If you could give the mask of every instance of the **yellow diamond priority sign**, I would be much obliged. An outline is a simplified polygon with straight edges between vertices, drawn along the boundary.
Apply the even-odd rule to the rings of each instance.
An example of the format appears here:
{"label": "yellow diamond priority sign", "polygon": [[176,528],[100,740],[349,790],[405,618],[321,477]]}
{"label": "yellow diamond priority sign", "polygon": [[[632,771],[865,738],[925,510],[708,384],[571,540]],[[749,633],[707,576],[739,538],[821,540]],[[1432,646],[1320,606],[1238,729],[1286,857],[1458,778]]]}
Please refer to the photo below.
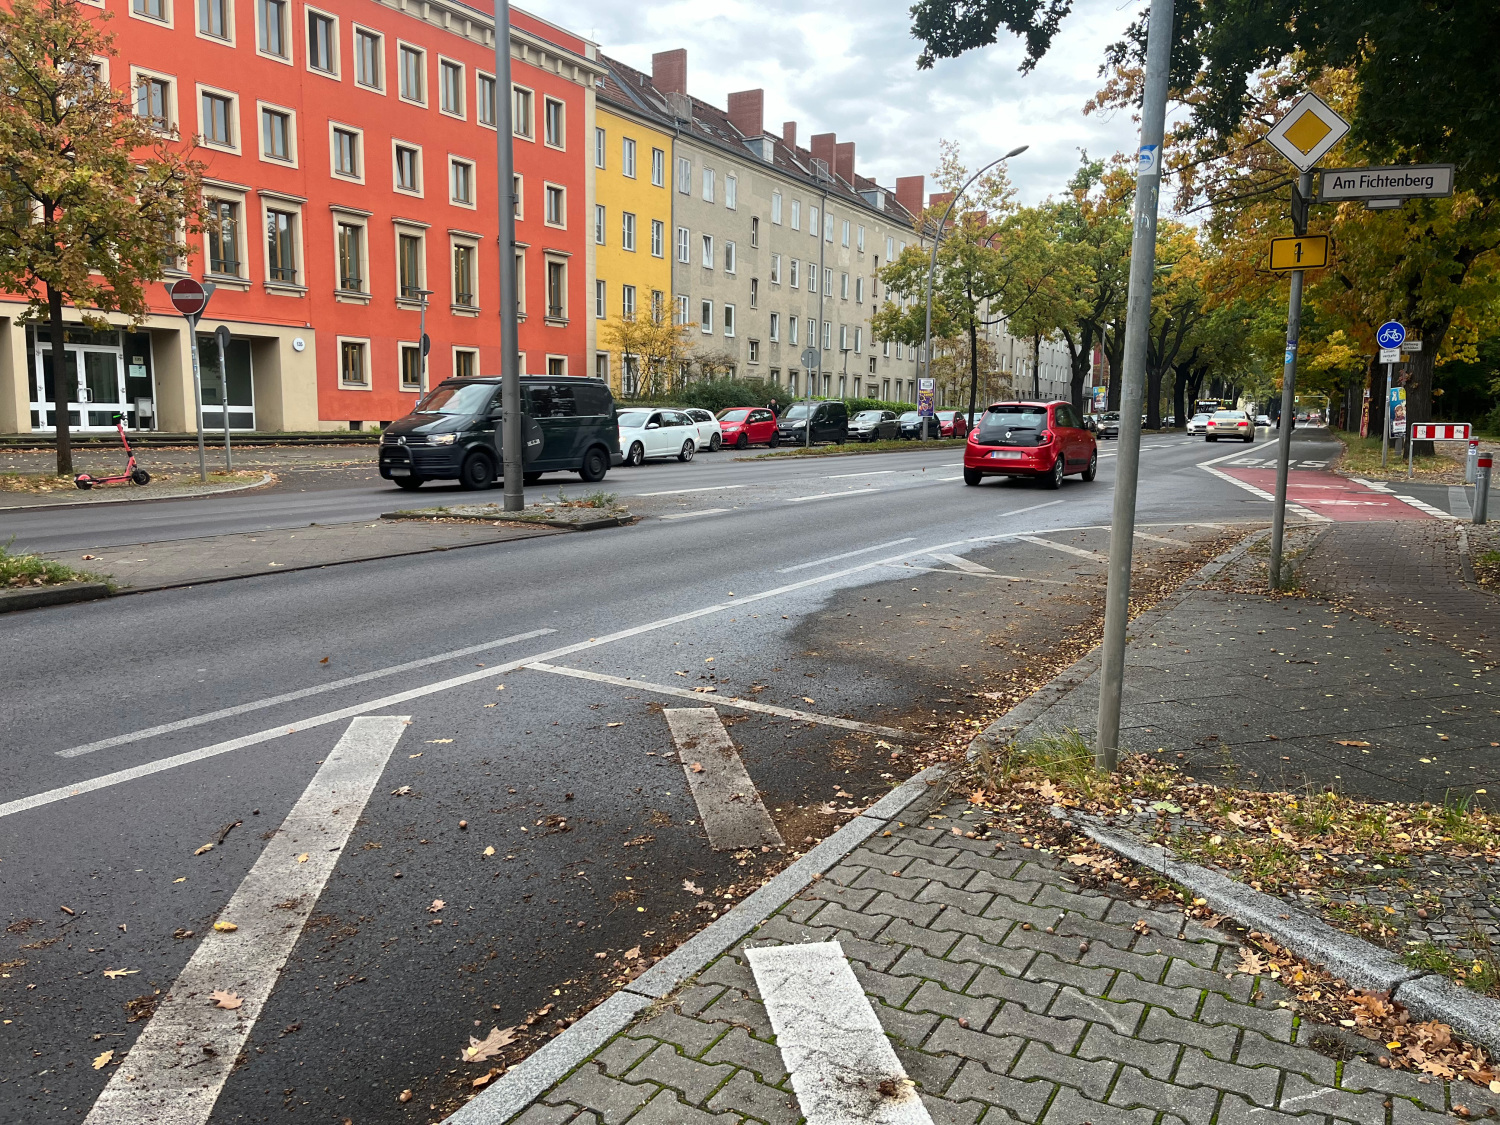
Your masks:
{"label": "yellow diamond priority sign", "polygon": [[1297,101],[1289,112],[1274,126],[1265,139],[1295,166],[1301,171],[1307,172],[1349,131],[1350,125],[1314,94],[1308,93]]}

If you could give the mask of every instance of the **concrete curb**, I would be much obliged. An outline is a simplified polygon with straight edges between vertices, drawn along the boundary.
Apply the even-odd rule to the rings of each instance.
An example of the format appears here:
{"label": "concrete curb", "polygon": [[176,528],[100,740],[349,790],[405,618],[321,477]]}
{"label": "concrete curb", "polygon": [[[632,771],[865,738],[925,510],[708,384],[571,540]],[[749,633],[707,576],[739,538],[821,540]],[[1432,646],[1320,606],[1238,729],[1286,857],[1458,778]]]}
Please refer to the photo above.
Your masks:
{"label": "concrete curb", "polygon": [[897,788],[798,859],[746,899],[588,1013],[582,1019],[515,1066],[446,1120],[453,1125],[504,1125],[623,1030],[648,1006],[666,997],[813,882],[814,876],[826,872],[930,790],[945,774],[939,767],[929,767]]}
{"label": "concrete curb", "polygon": [[111,592],[108,584],[100,582],[71,582],[48,586],[0,590],[0,613],[19,611],[55,605],[73,603],[109,597]]}
{"label": "concrete curb", "polygon": [[469,519],[481,521],[523,523],[570,531],[589,531],[615,527],[629,526],[638,518],[630,515],[601,517],[589,520],[570,521],[566,520],[544,520],[524,519],[502,515],[462,515],[449,517],[435,514],[424,514],[408,511],[397,511],[389,513],[382,513],[379,518],[383,520],[417,521],[444,518]]}
{"label": "concrete curb", "polygon": [[68,510],[93,507],[101,504],[132,503],[156,501],[186,500],[227,494],[261,487],[274,480],[274,473],[266,471],[258,481],[235,485],[217,486],[194,492],[170,495],[143,495],[136,492],[127,493],[117,496],[102,497],[96,500],[53,504],[46,503],[0,506],[0,511]]}

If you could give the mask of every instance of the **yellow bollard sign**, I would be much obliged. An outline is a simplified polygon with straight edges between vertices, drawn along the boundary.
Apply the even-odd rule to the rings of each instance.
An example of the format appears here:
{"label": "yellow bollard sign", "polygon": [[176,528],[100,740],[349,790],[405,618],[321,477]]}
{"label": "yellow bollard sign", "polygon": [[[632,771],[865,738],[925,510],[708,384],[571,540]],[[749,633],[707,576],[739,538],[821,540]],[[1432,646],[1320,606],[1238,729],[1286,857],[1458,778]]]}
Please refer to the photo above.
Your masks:
{"label": "yellow bollard sign", "polygon": [[1276,238],[1271,241],[1270,266],[1273,271],[1325,268],[1328,264],[1328,235],[1314,236]]}

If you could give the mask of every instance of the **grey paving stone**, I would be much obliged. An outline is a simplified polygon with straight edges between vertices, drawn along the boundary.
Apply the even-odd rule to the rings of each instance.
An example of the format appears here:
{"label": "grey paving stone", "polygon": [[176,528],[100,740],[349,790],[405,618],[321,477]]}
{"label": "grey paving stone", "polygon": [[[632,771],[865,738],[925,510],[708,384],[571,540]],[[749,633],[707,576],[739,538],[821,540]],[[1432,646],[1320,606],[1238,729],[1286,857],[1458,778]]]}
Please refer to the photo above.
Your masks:
{"label": "grey paving stone", "polygon": [[1445,1113],[1434,1110],[1427,1110],[1403,1098],[1394,1098],[1390,1118],[1392,1125],[1443,1125],[1454,1120]]}
{"label": "grey paving stone", "polygon": [[730,1125],[741,1120],[738,1114],[731,1112],[713,1114],[683,1103],[669,1090],[665,1090],[655,1098],[636,1116],[631,1119],[631,1125]]}
{"label": "grey paving stone", "polygon": [[916,926],[905,919],[897,918],[890,922],[881,935],[883,941],[891,943],[897,947],[895,951],[898,955],[904,952],[904,946],[914,946],[935,957],[944,957],[960,939],[960,935],[952,931]]}
{"label": "grey paving stone", "polygon": [[1110,998],[1117,1000],[1142,1000],[1154,1006],[1164,1008],[1183,1018],[1194,1018],[1202,995],[1197,989],[1178,989],[1142,981],[1130,973],[1119,973],[1112,984],[1109,993]]}
{"label": "grey paving stone", "polygon": [[702,1056],[705,1061],[711,1063],[727,1063],[754,1072],[763,1081],[770,1084],[780,1084],[787,1076],[780,1051],[775,1045],[753,1037],[744,1028],[736,1027],[731,1029]]}
{"label": "grey paving stone", "polygon": [[888,1036],[898,1043],[913,1047],[920,1046],[933,1028],[939,1023],[940,1017],[929,1013],[908,1011],[881,1003],[875,1003],[873,1007],[878,1021]]}
{"label": "grey paving stone", "polygon": [[964,912],[946,908],[930,926],[935,930],[974,935],[984,941],[994,945],[1002,944],[1006,936],[1021,924],[1015,920],[1004,916],[986,917],[975,917]]}
{"label": "grey paving stone", "polygon": [[[874,913],[857,913],[849,910],[837,903],[830,903],[816,916],[820,925],[848,931],[864,939],[873,939],[889,921],[889,917]],[[887,896],[887,901],[900,901]]]}
{"label": "grey paving stone", "polygon": [[866,869],[852,885],[846,886],[834,883],[826,879],[820,880],[804,891],[802,897],[809,900],[819,900],[827,902],[837,902],[851,910],[860,910],[872,899],[880,888],[867,886],[863,881],[879,873]]}
{"label": "grey paving stone", "polygon": [[[610,1042],[594,1056],[594,1060],[603,1066],[605,1073],[613,1077],[620,1077],[638,1061],[658,1046],[654,1040],[620,1037]],[[709,1031],[720,1030],[698,1025]]]}
{"label": "grey paving stone", "polygon": [[609,1078],[593,1062],[586,1062],[544,1098],[550,1104],[570,1102],[596,1112],[605,1125],[619,1125],[657,1093],[661,1087],[648,1083],[637,1085]]}
{"label": "grey paving stone", "polygon": [[[1035,1122],[1047,1104],[1056,1088],[1051,1082],[1041,1080],[1026,1082],[993,1073],[978,1063],[970,1061],[964,1064],[944,1095],[950,1101],[960,1102],[973,1099],[1010,1111],[1015,1117],[1024,1122]],[[1070,1125],[1081,1125],[1082,1119]]]}
{"label": "grey paving stone", "polygon": [[1209,1125],[1217,1106],[1219,1092],[1209,1087],[1187,1089],[1148,1077],[1131,1066],[1123,1067],[1108,1100],[1113,1105],[1129,1108],[1137,1106],[1164,1110],[1190,1125]]}
{"label": "grey paving stone", "polygon": [[[577,1120],[576,1115],[580,1112],[579,1107],[569,1104],[550,1106],[540,1103],[534,1103],[519,1117],[514,1120],[513,1125],[560,1125]],[[587,1114],[590,1119],[597,1120],[594,1114]]]}
{"label": "grey paving stone", "polygon": [[1004,973],[992,967],[985,967],[978,972],[964,990],[973,995],[987,996],[1019,1003],[1034,1013],[1044,1013],[1058,991],[1058,985],[1052,982],[1021,979]]}
{"label": "grey paving stone", "polygon": [[1007,1003],[984,1029],[992,1035],[1014,1036],[1047,1043],[1060,1053],[1069,1054],[1078,1042],[1086,1026],[1083,1020],[1053,1018],[1028,1012],[1019,1004]]}
{"label": "grey paving stone", "polygon": [[774,915],[731,950],[738,957],[743,958],[743,949],[748,945],[787,944],[823,941],[837,922],[825,921],[825,917],[863,917],[844,910],[836,904],[828,904],[816,916],[816,924],[799,923],[782,914]]}
{"label": "grey paving stone", "polygon": [[1415,1101],[1430,1109],[1441,1110],[1445,1108],[1444,1090],[1440,1084],[1427,1084],[1419,1082],[1417,1075],[1410,1072],[1381,1068],[1357,1058],[1344,1062],[1340,1083],[1343,1088],[1359,1091],[1373,1090]]}
{"label": "grey paving stone", "polygon": [[[1050,953],[1059,960],[1078,962],[1085,951],[1081,948],[1082,943],[1077,938],[1045,933],[1045,927],[1034,927],[1030,930],[1025,930],[1018,927],[1012,929],[1005,939],[1005,944],[1014,947],[1030,948]],[[1046,923],[1050,925],[1051,919]]]}
{"label": "grey paving stone", "polygon": [[886,865],[882,856],[867,854],[857,861],[858,851],[824,873],[822,880],[846,886],[853,884],[864,871],[872,867],[878,869]]}
{"label": "grey paving stone", "polygon": [[1316,1125],[1324,1119],[1316,1115],[1294,1116],[1253,1104],[1237,1094],[1225,1093],[1221,1101],[1217,1125]]}
{"label": "grey paving stone", "polygon": [[1242,1066],[1269,1066],[1307,1076],[1311,1080],[1325,1086],[1335,1086],[1337,1069],[1335,1060],[1321,1054],[1310,1047],[1290,1045],[1270,1039],[1254,1031],[1248,1031],[1243,1035],[1235,1061]]}
{"label": "grey paving stone", "polygon": [[[975,966],[971,963],[959,961],[948,961],[930,956],[918,949],[909,949],[893,966],[891,972],[899,976],[918,976],[939,982],[955,991],[963,991],[970,980],[976,977]],[[996,973],[992,968],[980,969],[979,973]]]}
{"label": "grey paving stone", "polygon": [[972,877],[972,869],[961,865],[963,860],[958,860],[954,866],[941,866],[921,857],[913,857],[902,871],[902,877],[926,880],[936,880],[954,889],[962,888]]}
{"label": "grey paving stone", "polygon": [[758,1001],[731,991],[727,992],[703,1011],[699,1018],[710,1021],[719,1021],[745,1027],[753,1034],[768,1039],[774,1035],[763,1004]]}
{"label": "grey paving stone", "polygon": [[908,1076],[923,1089],[938,1092],[944,1089],[963,1061],[950,1055],[931,1054],[908,1047],[895,1046],[896,1053]]}
{"label": "grey paving stone", "polygon": [[845,954],[850,960],[859,962],[877,971],[887,971],[904,950],[904,945],[893,943],[887,944],[879,940],[867,940],[845,931],[831,930],[828,940],[839,942]]}
{"label": "grey paving stone", "polygon": [[1236,973],[1227,980],[1223,974],[1199,967],[1183,960],[1173,959],[1170,964],[1164,984],[1170,987],[1203,989],[1213,993],[1220,993],[1242,1003],[1248,1003],[1256,979],[1248,974]]}
{"label": "grey paving stone", "polygon": [[1049,953],[1039,953],[1025,972],[1027,979],[1040,979],[1073,986],[1079,990],[1095,996],[1103,996],[1116,970],[1109,967],[1092,967],[1060,960]]}
{"label": "grey paving stone", "polygon": [[1063,1086],[1047,1111],[1043,1125],[1151,1125],[1156,1115],[1155,1110],[1143,1109],[1127,1110],[1088,1099],[1076,1091]]}
{"label": "grey paving stone", "polygon": [[1087,1059],[1104,1059],[1128,1064],[1153,1077],[1164,1080],[1169,1078],[1176,1064],[1182,1046],[1167,1041],[1148,1042],[1133,1038],[1125,1034],[1118,1034],[1099,1024],[1092,1024],[1088,1029],[1076,1053],[1077,1057]]}
{"label": "grey paving stone", "polygon": [[963,888],[972,891],[998,894],[1019,905],[1027,905],[1041,888],[1033,883],[1017,883],[1011,875],[996,873],[982,868],[975,872]]}
{"label": "grey paving stone", "polygon": [[935,902],[957,909],[978,919],[994,897],[993,893],[958,889],[936,880],[927,883],[915,898],[918,902]]}
{"label": "grey paving stone", "polygon": [[1164,956],[1148,956],[1117,949],[1107,944],[1092,944],[1090,950],[1079,958],[1079,963],[1086,966],[1105,966],[1126,971],[1144,980],[1158,982],[1169,966],[1169,958]]}
{"label": "grey paving stone", "polygon": [[800,1109],[793,1093],[758,1081],[749,1071],[740,1070],[709,1100],[707,1108],[712,1111],[731,1110],[773,1125],[795,1125],[801,1117]]}
{"label": "grey paving stone", "polygon": [[1136,1036],[1146,1041],[1168,1041],[1199,1048],[1218,1058],[1226,1060],[1231,1058],[1240,1034],[1237,1028],[1230,1026],[1208,1026],[1188,1020],[1178,1019],[1162,1008],[1150,1008]]}
{"label": "grey paving stone", "polygon": [[718,958],[698,975],[698,984],[717,984],[747,992],[753,991],[755,987],[754,976],[748,965],[736,957],[726,955]]}
{"label": "grey paving stone", "polygon": [[678,993],[677,1004],[678,1010],[689,1016],[696,1016],[709,1006],[726,991],[722,985],[689,985]]}
{"label": "grey paving stone", "polygon": [[1281,1075],[1276,1069],[1269,1067],[1249,1068],[1211,1058],[1201,1050],[1185,1050],[1174,1079],[1175,1083],[1182,1086],[1208,1085],[1217,1089],[1241,1093],[1256,1104],[1267,1107],[1274,1106]]}
{"label": "grey paving stone", "polygon": [[1357,1093],[1310,1082],[1300,1074],[1287,1074],[1281,1093],[1279,1108],[1288,1113],[1313,1113],[1330,1115],[1362,1125],[1385,1125],[1385,1095],[1377,1092]]}
{"label": "grey paving stone", "polygon": [[876,996],[893,1006],[901,1006],[923,982],[919,978],[910,976],[899,977],[869,969],[857,963],[852,963],[851,967],[855,976],[866,993]]}
{"label": "grey paving stone", "polygon": [[888,853],[891,858],[904,857],[922,858],[938,866],[944,866],[959,855],[952,849],[940,849],[918,840],[902,835]]}
{"label": "grey paving stone", "polygon": [[935,1125],[972,1125],[986,1109],[982,1104],[975,1102],[953,1102],[919,1090],[919,1095]]}
{"label": "grey paving stone", "polygon": [[[991,943],[974,934],[965,934],[947,954],[949,960],[974,962],[994,966],[1014,975],[1022,975],[1036,956],[1034,951],[1027,949],[1014,949]],[[938,925],[944,920],[940,917]]]}
{"label": "grey paving stone", "polygon": [[1027,860],[1011,877],[1018,882],[1032,882],[1064,887],[1072,887],[1071,880],[1055,867],[1035,860]]}
{"label": "grey paving stone", "polygon": [[700,1104],[733,1073],[733,1068],[725,1064],[713,1065],[682,1056],[672,1045],[662,1044],[634,1067],[628,1077],[631,1082],[648,1080],[680,1091],[685,1100],[693,1104]]}
{"label": "grey paving stone", "polygon": [[[933,903],[915,903],[895,896],[886,891],[881,891],[863,911],[871,915],[888,915],[892,917],[903,917],[918,925],[924,926],[929,925],[943,909],[941,905]],[[914,896],[919,887],[913,887],[911,892]],[[857,933],[861,932],[858,928],[850,926]]]}
{"label": "grey paving stone", "polygon": [[1078,1089],[1094,1100],[1103,1099],[1117,1069],[1117,1063],[1107,1060],[1086,1060],[1059,1053],[1042,1043],[1030,1042],[1010,1071],[1011,1076],[1022,1079],[1043,1078]]}
{"label": "grey paving stone", "polygon": [[1033,905],[1057,908],[1072,913],[1078,913],[1095,920],[1102,920],[1111,903],[1112,899],[1083,894],[1056,886],[1045,886],[1032,901]]}
{"label": "grey paving stone", "polygon": [[967,1019],[971,1026],[980,1027],[988,1021],[998,1007],[997,1001],[981,997],[972,997],[944,989],[935,982],[925,980],[904,1006],[910,1011],[921,1011]]}
{"label": "grey paving stone", "polygon": [[820,898],[806,897],[800,897],[788,902],[777,914],[798,923],[808,923],[811,919],[824,905],[824,900]]}
{"label": "grey paving stone", "polygon": [[[923,879],[908,879],[892,873],[895,869],[887,870],[866,869],[851,886],[849,890],[867,890],[871,892],[870,899],[874,898],[875,894],[883,891],[892,896],[905,900],[913,899],[926,885],[929,880]],[[862,909],[868,904],[867,900],[852,909]],[[906,860],[907,863],[920,862],[915,860]]]}
{"label": "grey paving stone", "polygon": [[997,1074],[1007,1071],[1022,1049],[1025,1041],[1018,1037],[990,1035],[984,1032],[960,1027],[955,1019],[942,1019],[923,1045],[924,1050],[935,1053],[950,1053],[960,1058],[977,1060]]}
{"label": "grey paving stone", "polygon": [[1184,959],[1201,968],[1210,969],[1214,968],[1221,950],[1218,944],[1211,942],[1191,942],[1154,931],[1138,938],[1133,951],[1140,954],[1164,953],[1170,956]]}
{"label": "grey paving stone", "polygon": [[1199,1014],[1200,1021],[1209,1024],[1227,1024],[1255,1030],[1269,1038],[1282,1042],[1291,1042],[1294,1014],[1290,1009],[1264,1007],[1234,1003],[1217,993],[1209,993]]}
{"label": "grey paving stone", "polygon": [[1056,932],[1062,935],[1086,939],[1092,942],[1103,942],[1121,950],[1129,950],[1133,945],[1137,935],[1130,930],[1110,922],[1097,921],[1080,914],[1069,914],[1055,925]]}
{"label": "grey paving stone", "polygon": [[1146,1005],[1137,1001],[1117,1002],[1082,993],[1073,987],[1065,987],[1059,991],[1047,1014],[1055,1018],[1078,1018],[1101,1023],[1122,1035],[1131,1035],[1139,1024]]}

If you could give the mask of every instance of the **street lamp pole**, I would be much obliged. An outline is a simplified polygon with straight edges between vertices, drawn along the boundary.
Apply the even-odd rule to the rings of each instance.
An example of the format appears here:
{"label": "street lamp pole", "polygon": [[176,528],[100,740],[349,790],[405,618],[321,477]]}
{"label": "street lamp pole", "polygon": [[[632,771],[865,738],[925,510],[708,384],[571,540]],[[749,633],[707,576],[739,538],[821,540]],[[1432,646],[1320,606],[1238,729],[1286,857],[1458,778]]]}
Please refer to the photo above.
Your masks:
{"label": "street lamp pole", "polygon": [[[932,298],[938,245],[952,211],[965,191],[984,174],[1001,163],[1025,151],[1030,146],[1021,145],[983,167],[975,173],[955,192],[934,233],[926,288],[924,342],[922,377],[930,379],[932,308]],[[921,438],[926,441],[928,421],[925,416],[921,418]]]}
{"label": "street lamp pole", "polygon": [[518,276],[515,255],[515,195],[510,13],[509,0],[495,0],[495,116],[497,129],[498,197],[500,208],[497,252],[500,259],[500,333],[502,389],[502,450],[505,511],[524,510],[521,389],[519,367],[518,314]]}
{"label": "street lamp pole", "polygon": [[426,289],[420,289],[416,291],[420,297],[421,302],[419,328],[419,349],[420,355],[419,378],[419,396],[425,396],[428,389],[427,376],[427,356],[430,349],[430,344],[425,329],[425,319],[430,297],[434,291]]}

